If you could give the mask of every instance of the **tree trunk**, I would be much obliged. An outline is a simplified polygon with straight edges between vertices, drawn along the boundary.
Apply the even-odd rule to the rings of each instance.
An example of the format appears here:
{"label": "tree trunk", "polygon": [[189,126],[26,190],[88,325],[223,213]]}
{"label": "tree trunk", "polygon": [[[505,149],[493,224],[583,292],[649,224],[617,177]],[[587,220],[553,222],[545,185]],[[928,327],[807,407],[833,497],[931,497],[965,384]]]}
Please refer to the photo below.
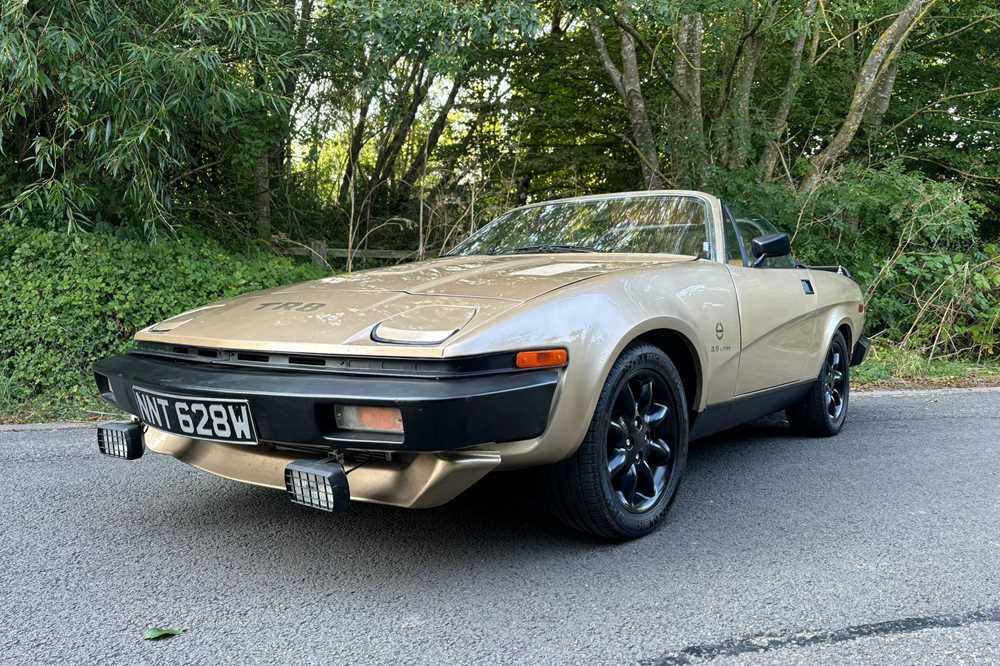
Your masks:
{"label": "tree trunk", "polygon": [[729,169],[738,169],[744,167],[749,159],[751,150],[751,127],[750,112],[752,88],[757,65],[761,56],[763,41],[755,36],[748,38],[746,51],[737,67],[736,79],[723,125],[723,131],[726,133],[724,163]]}
{"label": "tree trunk", "polygon": [[269,156],[271,151],[266,147],[261,150],[256,163],[254,171],[255,189],[256,230],[258,238],[265,241],[271,241],[271,202]]}
{"label": "tree trunk", "polygon": [[564,34],[564,29],[562,25],[563,11],[561,3],[557,0],[552,10],[551,23],[550,31],[553,36],[560,37]]}
{"label": "tree trunk", "polygon": [[687,106],[680,105],[678,114],[671,126],[671,164],[675,181],[679,187],[700,189],[703,184],[707,162],[701,87],[701,61],[703,26],[701,13],[682,15],[678,28],[674,69],[674,82],[689,100]]}
{"label": "tree trunk", "polygon": [[656,143],[649,120],[641,88],[634,39],[626,32],[621,29],[622,83],[624,91],[624,99],[635,143],[640,155],[644,184],[647,189],[660,189],[664,186],[659,170],[659,161]]}
{"label": "tree trunk", "polygon": [[[793,47],[787,76],[781,99],[772,124],[772,139],[767,143],[760,161],[759,166],[762,181],[767,181],[771,179],[779,157],[780,145],[781,138],[786,128],[789,114],[802,80],[803,69],[802,64],[804,50],[809,31],[805,28],[798,37]],[[817,0],[807,0],[803,15],[808,25],[815,13],[817,6]]]}
{"label": "tree trunk", "polygon": [[[288,100],[288,111],[276,119],[278,131],[274,136],[269,149],[270,155],[264,160],[267,164],[268,180],[274,179],[277,185],[285,185],[291,148],[291,138],[295,122],[294,114],[295,94],[301,72],[301,67],[292,67],[279,80],[278,92]],[[311,28],[312,0],[282,0],[285,9],[289,14],[295,26],[294,33],[296,47],[300,55],[304,56],[309,32]],[[270,209],[276,188],[268,187],[268,218],[270,221]],[[287,197],[287,190],[281,189],[280,193]],[[268,233],[270,236],[270,222],[268,222]]]}
{"label": "tree trunk", "polygon": [[527,205],[531,182],[532,179],[530,174],[526,174],[519,179],[517,191],[515,197],[515,204],[519,206]]}
{"label": "tree trunk", "polygon": [[457,76],[454,81],[447,98],[437,115],[424,142],[415,155],[402,180],[402,188],[410,189],[419,177],[430,156],[435,149],[447,125],[448,116],[452,109],[459,91],[465,79],[461,76]]}
{"label": "tree trunk", "polygon": [[772,0],[765,14],[759,17],[753,4],[744,14],[744,30],[735,51],[714,120],[710,122],[713,150],[719,161],[730,169],[738,169],[746,166],[751,154],[751,122],[750,115],[752,91],[757,68],[763,53],[764,40],[761,34],[773,24],[780,3]]}
{"label": "tree trunk", "polygon": [[378,187],[380,183],[389,178],[398,156],[413,125],[420,107],[435,77],[433,73],[427,73],[426,77],[423,76],[423,67],[421,73],[415,80],[413,94],[403,116],[392,132],[390,139],[378,156],[369,186],[370,191]]}
{"label": "tree trunk", "polygon": [[461,156],[468,154],[469,147],[473,142],[479,129],[491,113],[495,112],[497,103],[501,95],[501,87],[502,79],[498,79],[490,93],[488,99],[481,102],[474,117],[467,127],[463,136],[450,151],[450,155],[439,171],[443,175],[434,186],[427,198],[432,200],[438,197],[441,193],[446,192],[464,175],[457,166]]}
{"label": "tree trunk", "polygon": [[889,106],[898,68],[898,59],[894,59],[883,71],[876,88],[872,94],[872,98],[866,110],[864,121],[867,136],[872,140],[879,134],[882,120]]}
{"label": "tree trunk", "polygon": [[663,181],[659,169],[659,159],[655,140],[649,120],[639,78],[638,67],[634,41],[631,34],[620,28],[621,40],[622,70],[618,69],[610,55],[600,27],[595,23],[590,23],[590,28],[600,59],[623,103],[628,116],[633,140],[639,156],[644,185],[648,189],[658,189],[663,187]]}
{"label": "tree trunk", "polygon": [[858,75],[855,88],[847,115],[839,130],[824,150],[812,158],[808,175],[803,180],[800,187],[802,191],[812,191],[818,186],[823,175],[844,153],[857,133],[872,98],[872,93],[878,83],[884,70],[897,58],[905,38],[935,0],[911,0],[894,21],[881,35],[871,50]]}
{"label": "tree trunk", "polygon": [[395,136],[394,128],[401,122],[400,117],[405,109],[409,109],[410,89],[417,90],[424,74],[426,61],[426,55],[422,55],[413,59],[409,66],[403,83],[397,88],[395,98],[382,104],[388,108],[384,125],[385,129],[380,135],[376,152],[376,161],[372,180],[381,169],[389,150],[389,145]]}
{"label": "tree trunk", "polygon": [[338,200],[342,205],[346,204],[349,192],[352,188],[356,178],[358,160],[364,143],[363,139],[367,121],[367,117],[371,103],[371,97],[365,101],[360,111],[358,120],[352,128],[351,137],[345,168],[338,196]]}

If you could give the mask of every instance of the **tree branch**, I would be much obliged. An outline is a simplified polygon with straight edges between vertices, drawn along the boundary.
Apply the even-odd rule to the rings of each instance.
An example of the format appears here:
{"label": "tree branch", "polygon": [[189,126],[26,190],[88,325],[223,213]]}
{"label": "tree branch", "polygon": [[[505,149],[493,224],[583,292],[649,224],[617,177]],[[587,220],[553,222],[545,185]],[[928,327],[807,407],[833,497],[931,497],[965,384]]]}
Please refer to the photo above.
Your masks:
{"label": "tree branch", "polygon": [[809,174],[803,179],[801,189],[808,191],[814,188],[823,172],[832,164],[837,161],[855,137],[871,98],[872,92],[885,68],[898,57],[906,38],[915,26],[936,2],[936,0],[910,0],[907,5],[892,24],[882,34],[872,48],[858,76],[848,113],[836,134],[826,148],[812,158]]}
{"label": "tree branch", "polygon": [[[797,39],[793,48],[787,76],[780,103],[772,124],[773,139],[768,142],[760,162],[761,177],[765,181],[770,180],[778,159],[781,155],[778,142],[785,131],[790,111],[802,80],[802,61],[808,30],[803,30]],[[817,0],[807,0],[803,15],[807,23],[811,23],[817,7]]]}
{"label": "tree branch", "polygon": [[624,20],[619,16],[613,13],[610,13],[602,7],[601,10],[607,16],[622,30],[633,38],[651,58],[651,64],[656,70],[664,81],[685,106],[690,106],[691,102],[690,98],[680,89],[676,86],[672,76],[667,72],[659,62],[657,58],[657,51],[638,31],[630,22]]}
{"label": "tree branch", "polygon": [[906,117],[892,126],[886,131],[892,132],[922,113],[941,103],[957,99],[960,99],[993,92],[1000,92],[1000,86],[996,86],[979,90],[944,96],[933,102],[929,103],[913,112]]}
{"label": "tree branch", "polygon": [[594,21],[588,24],[592,34],[599,56],[604,67],[609,75],[616,90],[623,99],[626,97],[622,75],[620,71],[613,62],[606,45],[601,28]]}

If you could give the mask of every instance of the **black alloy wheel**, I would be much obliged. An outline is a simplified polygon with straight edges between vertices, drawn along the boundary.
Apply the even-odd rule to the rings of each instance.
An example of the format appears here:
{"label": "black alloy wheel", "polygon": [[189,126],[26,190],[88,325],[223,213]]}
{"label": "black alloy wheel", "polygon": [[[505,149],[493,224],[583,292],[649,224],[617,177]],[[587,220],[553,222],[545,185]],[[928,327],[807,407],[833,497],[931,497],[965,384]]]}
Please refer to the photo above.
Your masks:
{"label": "black alloy wheel", "polygon": [[845,398],[847,391],[847,361],[846,354],[842,354],[837,346],[831,346],[826,357],[824,372],[824,387],[826,410],[831,420],[838,421],[845,408]]}
{"label": "black alloy wheel", "polygon": [[667,388],[663,379],[652,371],[640,371],[621,386],[613,405],[607,433],[607,469],[611,484],[619,499],[629,511],[640,513],[648,510],[660,500],[668,484],[673,466],[674,458],[668,419],[672,417],[668,405]]}
{"label": "black alloy wheel", "polygon": [[612,366],[602,388],[585,437],[573,456],[548,468],[544,480],[550,506],[560,519],[572,528],[601,537],[618,540],[633,539],[652,532],[662,523],[675,496],[686,465],[688,445],[688,406],[684,383],[670,356],[658,347],[644,343],[637,343],[625,349]]}
{"label": "black alloy wheel", "polygon": [[797,403],[786,409],[786,415],[793,429],[804,434],[823,437],[835,435],[842,429],[847,417],[850,393],[850,378],[848,345],[842,332],[836,332],[831,341],[821,367],[819,375],[805,396]]}

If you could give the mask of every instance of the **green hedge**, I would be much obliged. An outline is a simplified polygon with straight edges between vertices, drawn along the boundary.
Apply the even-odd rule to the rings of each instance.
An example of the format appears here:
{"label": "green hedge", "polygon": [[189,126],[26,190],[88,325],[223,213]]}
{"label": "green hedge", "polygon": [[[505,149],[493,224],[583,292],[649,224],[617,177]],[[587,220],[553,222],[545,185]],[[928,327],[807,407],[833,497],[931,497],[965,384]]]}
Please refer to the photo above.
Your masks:
{"label": "green hedge", "polygon": [[208,240],[190,237],[171,238],[154,243],[89,233],[71,234],[0,226],[0,412],[15,412],[19,405],[51,404],[55,409],[34,408],[38,415],[70,413],[54,406],[93,404],[92,365],[97,358],[127,350],[134,332],[157,321],[199,305],[237,294],[318,277],[316,268],[267,253],[237,255]]}

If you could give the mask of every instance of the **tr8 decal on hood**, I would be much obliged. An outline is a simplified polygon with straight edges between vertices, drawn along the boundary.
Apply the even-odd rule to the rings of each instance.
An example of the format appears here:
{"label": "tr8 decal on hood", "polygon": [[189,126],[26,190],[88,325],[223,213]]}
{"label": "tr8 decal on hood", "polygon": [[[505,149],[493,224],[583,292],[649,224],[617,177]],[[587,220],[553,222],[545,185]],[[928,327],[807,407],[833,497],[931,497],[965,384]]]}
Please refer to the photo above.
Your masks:
{"label": "tr8 decal on hood", "polygon": [[[363,272],[262,291],[178,315],[137,333],[136,340],[236,349],[326,353],[401,353],[407,342],[425,345],[443,343],[464,327],[486,323],[525,302],[559,288],[607,273],[659,263],[690,261],[689,257],[650,256],[619,259],[597,254],[577,254],[570,257],[534,256],[460,257]],[[384,321],[383,336],[372,333]]]}

